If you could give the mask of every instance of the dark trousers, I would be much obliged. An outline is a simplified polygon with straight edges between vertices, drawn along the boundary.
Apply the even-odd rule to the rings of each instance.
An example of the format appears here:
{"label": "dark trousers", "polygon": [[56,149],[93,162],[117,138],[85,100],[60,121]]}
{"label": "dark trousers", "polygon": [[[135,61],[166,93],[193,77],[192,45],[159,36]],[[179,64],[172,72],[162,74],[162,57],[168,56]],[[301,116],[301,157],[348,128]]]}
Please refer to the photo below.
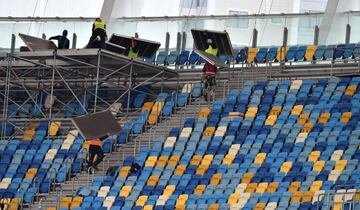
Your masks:
{"label": "dark trousers", "polygon": [[[91,166],[95,166],[95,167],[103,160],[104,156],[104,155],[103,151],[101,147],[96,145],[90,145],[89,150],[89,158],[88,165]],[[95,162],[94,161],[95,155],[97,155],[97,158]]]}
{"label": "dark trousers", "polygon": [[[106,34],[105,30],[98,28],[94,30],[87,46],[89,48],[105,48],[105,44]],[[100,46],[96,46],[94,43],[94,42],[99,35],[100,39]]]}

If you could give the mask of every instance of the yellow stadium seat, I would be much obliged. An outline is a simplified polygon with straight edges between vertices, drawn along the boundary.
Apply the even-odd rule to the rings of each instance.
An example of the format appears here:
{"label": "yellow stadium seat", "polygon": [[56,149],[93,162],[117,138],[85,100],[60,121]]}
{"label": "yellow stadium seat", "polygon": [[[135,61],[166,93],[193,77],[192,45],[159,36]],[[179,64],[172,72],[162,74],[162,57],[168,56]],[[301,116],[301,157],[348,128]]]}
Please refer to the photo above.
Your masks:
{"label": "yellow stadium seat", "polygon": [[175,208],[181,210],[185,210],[186,204],[186,202],[188,198],[188,194],[183,194],[179,196],[176,203]]}
{"label": "yellow stadium seat", "polygon": [[353,96],[355,93],[357,89],[357,86],[355,85],[351,85],[346,88],[348,89],[346,89],[344,94],[347,95]]}
{"label": "yellow stadium seat", "polygon": [[245,183],[249,184],[253,176],[253,173],[249,172],[247,173],[245,173],[241,180],[241,183]]}
{"label": "yellow stadium seat", "polygon": [[147,186],[154,186],[155,187],[156,186],[159,179],[159,176],[151,175],[153,176],[150,176],[147,182]]}
{"label": "yellow stadium seat", "polygon": [[69,207],[72,200],[72,197],[63,197],[60,202],[60,208],[68,208]]}
{"label": "yellow stadium seat", "polygon": [[308,190],[314,193],[317,191],[319,191],[321,189],[323,182],[324,181],[318,180],[316,181],[314,181],[310,187],[310,190]]}
{"label": "yellow stadium seat", "polygon": [[292,162],[284,162],[280,168],[280,172],[282,172],[286,174],[289,172],[292,166]]}
{"label": "yellow stadium seat", "polygon": [[212,162],[214,155],[210,154],[206,155],[205,155],[201,162],[201,165],[204,165],[209,166]]}
{"label": "yellow stadium seat", "polygon": [[190,165],[194,165],[198,166],[200,163],[202,159],[202,156],[198,155],[194,155],[190,162]]}
{"label": "yellow stadium seat", "polygon": [[200,111],[199,116],[198,114],[198,118],[208,118],[209,113],[210,115],[211,110],[208,108],[202,108]]}
{"label": "yellow stadium seat", "polygon": [[57,135],[57,131],[58,132],[61,125],[61,122],[51,122],[48,134],[50,135],[48,136],[53,136]]}
{"label": "yellow stadium seat", "polygon": [[35,129],[31,128],[32,129],[27,129],[24,131],[23,140],[32,140],[33,138],[36,134],[36,133]]}
{"label": "yellow stadium seat", "polygon": [[222,174],[221,174],[217,173],[219,174],[214,174],[211,179],[210,182],[211,185],[218,185],[220,183],[222,176]]}
{"label": "yellow stadium seat", "polygon": [[288,186],[288,191],[293,193],[297,191],[301,184],[301,182],[297,181],[294,182],[293,181],[289,187]]}
{"label": "yellow stadium seat", "polygon": [[255,192],[257,187],[257,183],[249,183],[247,186],[246,190],[245,191],[245,192],[250,193],[254,193]]}
{"label": "yellow stadium seat", "polygon": [[258,153],[255,158],[254,163],[259,164],[261,165],[264,161],[266,157],[266,153]]}
{"label": "yellow stadium seat", "polygon": [[302,129],[302,132],[306,133],[310,133],[314,126],[314,124],[309,122],[307,123],[305,123]]}
{"label": "yellow stadium seat", "polygon": [[137,200],[135,205],[138,206],[144,207],[143,206],[145,205],[148,198],[148,196],[144,195],[140,195],[142,196],[139,196]]}
{"label": "yellow stadium seat", "polygon": [[207,170],[209,166],[210,165],[205,165],[201,164],[197,167],[196,172],[196,174],[200,175],[204,175]]}
{"label": "yellow stadium seat", "polygon": [[308,119],[310,115],[308,114],[300,114],[300,115],[297,120],[297,123],[301,124],[305,124]]}
{"label": "yellow stadium seat", "polygon": [[154,104],[153,102],[145,102],[142,108],[142,112],[145,111],[146,111],[150,112]]}
{"label": "yellow stadium seat", "polygon": [[167,164],[167,160],[168,162],[169,158],[168,156],[160,156],[156,163],[156,166],[163,167],[165,167]]}
{"label": "yellow stadium seat", "polygon": [[340,118],[340,120],[344,123],[348,123],[352,116],[352,112],[344,112]]}
{"label": "yellow stadium seat", "polygon": [[155,113],[151,113],[148,118],[148,121],[147,121],[149,125],[155,125],[157,123],[158,115]]}
{"label": "yellow stadium seat", "polygon": [[300,202],[304,193],[301,191],[296,191],[295,193],[294,191],[291,199],[291,202]]}
{"label": "yellow stadium seat", "polygon": [[325,161],[321,160],[320,161],[316,161],[313,166],[313,171],[315,171],[319,173],[320,173],[320,172],[323,168],[325,164]]}
{"label": "yellow stadium seat", "polygon": [[330,118],[330,113],[322,113],[319,118],[318,121],[318,123],[327,123]]}
{"label": "yellow stadium seat", "polygon": [[132,186],[123,186],[119,193],[119,196],[128,197],[130,195],[132,188]]}
{"label": "yellow stadium seat", "polygon": [[265,125],[268,125],[273,126],[275,123],[277,119],[277,115],[269,115],[265,122]]}
{"label": "yellow stadium seat", "polygon": [[316,52],[317,46],[315,45],[309,45],[307,48],[306,52],[304,58],[305,56],[305,60],[309,61],[313,60],[315,52]]}
{"label": "yellow stadium seat", "polygon": [[312,151],[309,156],[308,159],[308,161],[311,161],[315,163],[318,159],[320,156],[320,151]]}
{"label": "yellow stadium seat", "polygon": [[276,106],[272,107],[269,114],[272,115],[276,115],[277,117],[280,113],[282,109],[282,107],[280,106]]}
{"label": "yellow stadium seat", "polygon": [[211,203],[213,204],[210,204],[208,210],[218,210],[219,208],[219,204],[215,203]]}
{"label": "yellow stadium seat", "polygon": [[307,202],[311,202],[314,194],[314,192],[308,191],[309,192],[305,192],[302,197],[301,200],[302,203]]}
{"label": "yellow stadium seat", "polygon": [[228,203],[230,207],[238,202],[239,198],[240,198],[240,194],[238,193],[232,193],[229,198],[228,201]]}
{"label": "yellow stadium seat", "polygon": [[171,156],[167,164],[169,166],[176,166],[178,163],[180,159],[180,157],[178,156]]}
{"label": "yellow stadium seat", "polygon": [[145,166],[154,167],[156,163],[157,159],[157,157],[155,156],[149,156],[145,163]]}
{"label": "yellow stadium seat", "polygon": [[183,175],[186,169],[186,165],[178,165],[174,172],[175,175]]}
{"label": "yellow stadium seat", "polygon": [[286,54],[288,50],[288,47],[282,47],[284,46],[280,47],[278,51],[277,50],[277,54],[276,58],[278,62],[286,60],[285,59]]}
{"label": "yellow stadium seat", "polygon": [[204,130],[203,135],[206,136],[213,136],[213,135],[215,131],[215,127],[208,127]]}
{"label": "yellow stadium seat", "polygon": [[266,192],[267,189],[269,184],[265,182],[261,183],[260,182],[256,190],[257,193],[262,193]]}
{"label": "yellow stadium seat", "polygon": [[294,106],[293,111],[292,109],[291,115],[300,115],[303,109],[303,105],[298,105]]}
{"label": "yellow stadium seat", "polygon": [[47,210],[56,210],[56,207],[48,207]]}
{"label": "yellow stadium seat", "polygon": [[143,208],[143,210],[153,210],[153,205],[145,205]]}
{"label": "yellow stadium seat", "polygon": [[194,194],[197,195],[201,195],[202,194],[206,187],[206,185],[197,185],[197,186],[194,191]]}
{"label": "yellow stadium seat", "polygon": [[266,206],[266,204],[264,203],[257,203],[255,206],[254,210],[264,210]]}
{"label": "yellow stadium seat", "polygon": [[249,109],[248,107],[247,113],[246,111],[245,117],[255,117],[257,113],[258,109],[257,107],[250,107]]}
{"label": "yellow stadium seat", "polygon": [[235,156],[230,154],[227,154],[224,158],[222,163],[227,165],[231,165],[233,161],[235,158]]}
{"label": "yellow stadium seat", "polygon": [[32,180],[36,175],[37,171],[37,168],[30,168],[26,173],[25,178],[28,179]]}
{"label": "yellow stadium seat", "polygon": [[163,195],[169,196],[170,197],[173,193],[176,187],[175,185],[168,185],[164,190]]}
{"label": "yellow stadium seat", "polygon": [[248,52],[247,61],[248,63],[252,63],[255,62],[256,56],[259,50],[258,48],[249,48]]}
{"label": "yellow stadium seat", "polygon": [[119,174],[119,176],[126,177],[130,174],[130,171],[131,167],[129,166],[123,166],[120,171]]}
{"label": "yellow stadium seat", "polygon": [[[7,209],[10,210],[17,210],[21,208],[19,208],[21,203],[21,199],[19,198],[14,198],[12,199],[11,199],[10,203]],[[4,209],[6,209],[5,207]]]}
{"label": "yellow stadium seat", "polygon": [[73,208],[80,207],[82,203],[83,199],[83,198],[78,196],[74,198],[71,203],[70,206],[71,210]]}
{"label": "yellow stadium seat", "polygon": [[278,182],[274,182],[270,183],[266,191],[267,192],[273,193],[276,192],[279,184]]}
{"label": "yellow stadium seat", "polygon": [[347,160],[340,160],[336,161],[336,164],[334,170],[342,172],[345,168],[347,165]]}

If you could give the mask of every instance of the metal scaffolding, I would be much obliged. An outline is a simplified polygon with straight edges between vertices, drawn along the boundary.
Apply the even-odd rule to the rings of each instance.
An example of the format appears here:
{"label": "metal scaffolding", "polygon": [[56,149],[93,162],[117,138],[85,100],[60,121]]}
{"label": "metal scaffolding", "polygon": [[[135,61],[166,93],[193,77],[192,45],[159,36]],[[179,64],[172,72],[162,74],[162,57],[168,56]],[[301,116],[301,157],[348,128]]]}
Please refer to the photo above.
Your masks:
{"label": "metal scaffolding", "polygon": [[[0,86],[2,86],[0,93],[0,99],[2,103],[2,134],[1,139],[5,138],[6,130],[6,125],[9,123],[13,125],[19,130],[23,128],[15,126],[15,122],[26,124],[30,119],[34,121],[65,121],[71,118],[64,118],[64,112],[67,108],[68,103],[72,102],[80,106],[80,112],[73,111],[75,116],[109,109],[115,104],[125,99],[126,107],[123,111],[122,116],[127,118],[131,113],[130,104],[131,94],[135,92],[143,92],[139,87],[146,85],[152,85],[158,83],[161,85],[169,78],[178,77],[178,73],[163,66],[152,65],[140,60],[133,60],[125,56],[101,49],[79,49],[77,50],[59,50],[32,52],[21,52],[12,54],[8,53],[3,61],[0,61]],[[28,104],[33,105],[32,109],[38,112],[35,114],[24,107]],[[43,103],[45,96],[50,103],[50,106],[44,108]],[[112,95],[108,97],[100,92],[106,90]],[[156,96],[156,93],[150,90],[149,95]],[[16,106],[16,108],[10,110],[10,105]],[[20,113],[21,116],[15,116],[15,113]]]}

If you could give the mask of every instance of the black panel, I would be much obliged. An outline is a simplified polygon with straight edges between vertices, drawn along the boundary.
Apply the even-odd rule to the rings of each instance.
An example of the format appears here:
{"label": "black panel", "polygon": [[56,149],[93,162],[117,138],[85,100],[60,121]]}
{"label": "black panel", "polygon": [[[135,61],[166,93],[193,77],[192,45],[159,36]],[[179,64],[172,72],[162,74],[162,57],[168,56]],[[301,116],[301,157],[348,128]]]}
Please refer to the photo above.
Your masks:
{"label": "black panel", "polygon": [[111,113],[110,111],[102,111],[104,112],[100,112],[86,115],[78,117],[72,119],[72,121],[79,131],[84,138],[88,140],[99,138],[108,135],[112,135],[117,134],[121,131],[121,127],[119,125],[117,121]]}
{"label": "black panel", "polygon": [[196,49],[203,51],[207,49],[208,45],[206,41],[207,41],[207,39],[211,38],[216,45],[218,49],[219,53],[219,55],[222,55],[233,56],[234,52],[232,46],[228,33],[226,32],[217,31],[203,30],[192,29],[191,31]]}
{"label": "black panel", "polygon": [[56,45],[51,41],[44,39],[39,38],[32,36],[27,35],[19,33],[19,36],[31,51],[38,51],[53,50],[57,49]]}
{"label": "black panel", "polygon": [[[141,57],[152,57],[156,53],[159,48],[161,44],[158,42],[136,38],[134,39],[137,40],[138,44],[139,51],[138,55]],[[131,45],[131,41],[132,37],[125,36],[123,35],[113,34],[110,38],[108,42],[124,47],[126,50],[121,54],[127,54],[129,49]]]}
{"label": "black panel", "polygon": [[224,62],[219,61],[217,57],[213,55],[200,50],[195,49],[195,53],[197,54],[205,60],[211,64],[216,66],[218,67],[222,67],[226,68],[230,66],[229,65],[224,63]]}

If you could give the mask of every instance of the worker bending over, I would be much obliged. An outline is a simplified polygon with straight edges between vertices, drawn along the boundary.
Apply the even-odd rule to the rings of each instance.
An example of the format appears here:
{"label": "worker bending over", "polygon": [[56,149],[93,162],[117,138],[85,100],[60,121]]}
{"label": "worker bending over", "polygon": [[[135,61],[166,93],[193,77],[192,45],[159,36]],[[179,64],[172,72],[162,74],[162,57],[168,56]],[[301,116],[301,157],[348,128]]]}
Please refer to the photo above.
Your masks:
{"label": "worker bending over", "polygon": [[94,46],[94,41],[98,38],[96,37],[100,37],[100,48],[105,48],[105,42],[107,38],[106,29],[106,25],[104,21],[100,18],[96,18],[95,22],[93,23],[92,30],[92,35],[90,38],[89,42],[87,46],[89,48],[93,48]]}

